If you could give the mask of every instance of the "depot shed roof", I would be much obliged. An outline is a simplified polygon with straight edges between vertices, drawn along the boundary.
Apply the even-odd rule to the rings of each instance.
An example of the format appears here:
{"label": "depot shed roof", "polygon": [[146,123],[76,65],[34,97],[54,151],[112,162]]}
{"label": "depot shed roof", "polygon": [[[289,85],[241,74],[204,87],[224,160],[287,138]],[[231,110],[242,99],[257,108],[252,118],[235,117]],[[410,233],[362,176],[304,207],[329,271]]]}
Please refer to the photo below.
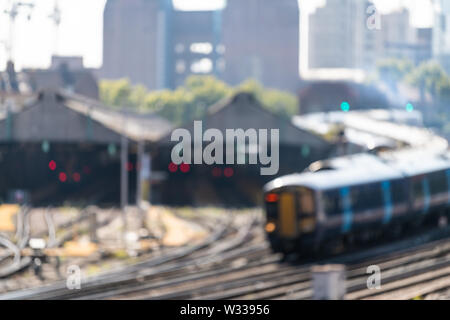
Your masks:
{"label": "depot shed roof", "polygon": [[171,130],[172,126],[168,121],[154,114],[143,114],[109,108],[94,100],[81,96],[58,90],[43,90],[31,101],[19,111],[11,113],[0,120],[0,142],[41,142],[45,140],[50,142],[73,143],[119,143],[123,134],[133,141],[154,142]]}

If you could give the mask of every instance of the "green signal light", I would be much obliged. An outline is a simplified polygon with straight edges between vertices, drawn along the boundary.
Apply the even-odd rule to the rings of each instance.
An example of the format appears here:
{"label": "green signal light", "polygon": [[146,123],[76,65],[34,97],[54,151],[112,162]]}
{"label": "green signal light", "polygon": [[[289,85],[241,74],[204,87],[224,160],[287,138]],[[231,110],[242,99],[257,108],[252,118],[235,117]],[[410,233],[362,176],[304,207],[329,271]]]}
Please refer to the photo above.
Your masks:
{"label": "green signal light", "polygon": [[115,144],[112,143],[108,145],[108,153],[110,156],[114,156],[117,152],[117,149]]}
{"label": "green signal light", "polygon": [[48,153],[50,149],[50,143],[47,140],[43,141],[43,142],[41,146],[42,150],[44,153]]}
{"label": "green signal light", "polygon": [[350,110],[350,104],[348,102],[344,101],[345,102],[342,102],[341,106],[341,110],[345,112],[351,111]]}
{"label": "green signal light", "polygon": [[301,153],[304,158],[306,158],[310,155],[311,151],[310,147],[308,146],[310,145],[303,145],[301,149]]}
{"label": "green signal light", "polygon": [[409,112],[415,111],[414,110],[414,106],[410,103],[409,102],[406,106],[406,111]]}

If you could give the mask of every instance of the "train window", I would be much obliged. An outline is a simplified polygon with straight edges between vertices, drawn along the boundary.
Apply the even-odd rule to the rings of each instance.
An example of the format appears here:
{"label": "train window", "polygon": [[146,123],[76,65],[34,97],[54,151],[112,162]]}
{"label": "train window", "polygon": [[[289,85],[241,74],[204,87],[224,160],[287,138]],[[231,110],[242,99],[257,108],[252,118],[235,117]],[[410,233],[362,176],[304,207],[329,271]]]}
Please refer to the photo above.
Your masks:
{"label": "train window", "polygon": [[325,213],[330,216],[337,215],[341,213],[342,213],[340,196],[338,190],[330,190],[323,193],[323,200]]}
{"label": "train window", "polygon": [[401,180],[396,180],[398,181],[392,181],[391,184],[391,188],[392,202],[395,204],[402,203],[407,201],[407,191],[405,183]]}
{"label": "train window", "polygon": [[352,208],[355,212],[362,211],[379,207],[383,205],[383,196],[380,183],[371,184],[356,186],[351,189]]}
{"label": "train window", "polygon": [[448,191],[447,182],[447,177],[445,171],[438,171],[440,172],[435,172],[428,175],[429,182],[430,184],[430,188],[431,194],[436,194],[445,193]]}
{"label": "train window", "polygon": [[305,188],[300,188],[299,191],[299,202],[300,214],[303,215],[313,215],[315,211],[314,198],[314,196],[313,191]]}
{"label": "train window", "polygon": [[413,195],[414,199],[420,199],[424,197],[423,184],[423,182],[424,176],[417,176],[412,178],[412,185]]}

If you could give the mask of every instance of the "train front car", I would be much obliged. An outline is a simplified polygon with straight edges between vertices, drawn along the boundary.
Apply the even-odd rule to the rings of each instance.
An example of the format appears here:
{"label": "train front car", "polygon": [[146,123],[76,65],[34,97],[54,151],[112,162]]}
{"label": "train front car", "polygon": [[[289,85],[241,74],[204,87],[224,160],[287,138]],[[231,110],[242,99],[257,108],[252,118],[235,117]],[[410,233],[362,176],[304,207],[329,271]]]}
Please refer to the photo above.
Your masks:
{"label": "train front car", "polygon": [[264,196],[266,216],[266,222],[265,229],[270,243],[274,251],[286,253],[295,252],[309,253],[314,251],[317,232],[318,217],[317,212],[318,201],[316,191],[306,185],[302,185],[298,178],[302,178],[298,175],[293,175],[277,179],[266,185]]}
{"label": "train front car", "polygon": [[424,227],[425,222],[443,218],[448,222],[450,198],[450,157],[446,155],[430,156],[405,153],[395,157],[382,158],[372,155],[362,154],[328,160],[326,164],[320,165],[314,164],[311,168],[316,169],[309,172],[281,177],[265,185],[265,202],[267,218],[266,229],[270,243],[275,251],[287,253],[295,251],[303,254],[325,248],[329,249],[336,245],[345,246],[350,243],[361,243],[371,239],[391,239],[414,227]]}
{"label": "train front car", "polygon": [[[312,164],[312,171],[308,172],[281,177],[267,184],[265,188],[265,199],[267,220],[266,229],[270,243],[275,251],[286,253],[296,251],[303,255],[311,253],[338,244],[344,244],[353,238],[371,236],[379,231],[384,227],[397,221],[392,217],[399,210],[406,210],[407,196],[407,187],[404,176],[401,171],[386,164],[377,157],[372,155],[361,154],[352,156],[332,159],[321,165]],[[401,193],[393,195],[392,189]]]}

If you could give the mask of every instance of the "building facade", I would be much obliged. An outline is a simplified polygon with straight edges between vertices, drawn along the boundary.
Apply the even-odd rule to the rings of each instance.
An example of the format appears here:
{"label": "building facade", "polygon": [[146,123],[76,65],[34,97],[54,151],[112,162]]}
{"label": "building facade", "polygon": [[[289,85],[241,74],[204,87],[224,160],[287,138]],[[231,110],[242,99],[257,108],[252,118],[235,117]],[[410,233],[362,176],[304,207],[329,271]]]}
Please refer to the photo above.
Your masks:
{"label": "building facade", "polygon": [[391,58],[406,59],[417,65],[424,61],[431,59],[432,55],[432,28],[416,28],[411,25],[411,18],[409,10],[405,8],[381,16],[381,28],[378,32],[376,40],[377,56],[381,58]]}
{"label": "building facade", "polygon": [[[434,33],[431,28],[415,28],[411,23],[411,18],[409,10],[405,8],[392,12],[381,14],[377,12],[376,8],[371,1],[349,0],[326,0],[321,7],[316,8],[308,17],[308,69],[316,69],[363,70],[370,73],[376,70],[377,61],[389,58],[407,59],[416,65],[432,58],[432,52]],[[444,36],[440,35],[440,40],[435,39],[435,47],[441,48],[445,45]]]}
{"label": "building facade", "polygon": [[255,78],[266,86],[295,91],[299,80],[299,13],[297,0],[247,0],[229,0],[225,8],[212,11],[181,11],[174,8],[171,0],[108,0],[104,13],[104,36],[103,65],[100,76],[107,79],[129,78],[133,84],[140,83],[151,89],[174,88],[182,84],[186,77],[193,74],[211,74],[231,84],[237,84],[250,78]]}
{"label": "building facade", "polygon": [[299,75],[299,8],[296,0],[245,0],[228,0],[228,4],[223,13],[223,42],[225,47],[224,60],[225,65],[223,79],[229,83],[235,85],[249,78],[254,78],[267,86],[294,91],[298,87]]}
{"label": "building facade", "polygon": [[433,33],[432,38],[433,36],[433,58],[440,62],[447,72],[450,72],[450,2],[443,0],[433,0],[434,10],[434,14]]}
{"label": "building facade", "polygon": [[366,25],[367,17],[366,10],[371,4],[370,2],[357,0],[327,0],[324,6],[317,8],[309,17],[309,35],[308,44],[309,48],[308,53],[309,68],[314,69],[361,69],[373,66],[374,56],[374,38],[375,34],[368,29]]}

